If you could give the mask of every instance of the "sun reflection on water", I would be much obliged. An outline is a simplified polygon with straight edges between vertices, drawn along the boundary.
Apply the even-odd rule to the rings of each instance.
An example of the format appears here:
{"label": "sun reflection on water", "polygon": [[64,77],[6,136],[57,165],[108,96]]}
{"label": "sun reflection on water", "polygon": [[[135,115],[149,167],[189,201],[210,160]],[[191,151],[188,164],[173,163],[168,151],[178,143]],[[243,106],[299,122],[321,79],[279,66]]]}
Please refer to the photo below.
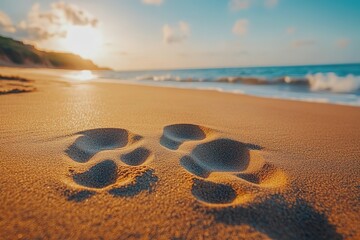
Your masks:
{"label": "sun reflection on water", "polygon": [[93,74],[92,71],[88,70],[83,70],[79,71],[76,71],[69,74],[64,77],[66,77],[75,80],[83,81],[87,81],[92,80],[97,78],[97,75]]}

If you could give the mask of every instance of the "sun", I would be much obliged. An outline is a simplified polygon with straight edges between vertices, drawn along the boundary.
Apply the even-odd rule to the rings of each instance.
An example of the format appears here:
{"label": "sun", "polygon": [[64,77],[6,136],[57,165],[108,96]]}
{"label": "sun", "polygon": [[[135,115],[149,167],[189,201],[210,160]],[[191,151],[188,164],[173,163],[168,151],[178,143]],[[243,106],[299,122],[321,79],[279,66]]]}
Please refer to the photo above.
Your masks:
{"label": "sun", "polygon": [[74,53],[79,55],[85,58],[89,58],[93,59],[100,51],[103,41],[101,32],[97,29],[89,26],[67,26],[67,33],[66,37],[63,42],[64,48],[66,51]]}

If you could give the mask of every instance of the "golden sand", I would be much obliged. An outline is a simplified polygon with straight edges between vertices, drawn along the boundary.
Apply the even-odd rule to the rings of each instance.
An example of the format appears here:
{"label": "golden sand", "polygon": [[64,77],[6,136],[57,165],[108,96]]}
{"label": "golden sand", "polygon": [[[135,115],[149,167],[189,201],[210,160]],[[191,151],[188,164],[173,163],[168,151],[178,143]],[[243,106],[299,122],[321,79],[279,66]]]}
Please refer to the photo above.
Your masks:
{"label": "golden sand", "polygon": [[260,98],[211,91],[178,89],[108,83],[66,81],[55,74],[40,74],[35,70],[2,68],[0,74],[17,75],[35,80],[36,92],[0,95],[0,239],[244,239],[360,239],[360,165],[359,131],[360,108]]}

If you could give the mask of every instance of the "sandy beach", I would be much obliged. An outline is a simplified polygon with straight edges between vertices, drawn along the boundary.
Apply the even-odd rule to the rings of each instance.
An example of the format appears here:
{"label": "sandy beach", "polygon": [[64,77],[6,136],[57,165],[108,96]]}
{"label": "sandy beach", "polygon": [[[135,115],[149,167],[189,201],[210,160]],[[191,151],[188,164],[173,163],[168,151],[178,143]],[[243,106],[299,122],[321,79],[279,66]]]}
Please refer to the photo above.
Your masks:
{"label": "sandy beach", "polygon": [[30,78],[35,91],[0,95],[0,239],[266,239],[360,239],[360,165],[359,131],[360,109],[355,107],[260,98],[243,95],[209,91],[68,80],[47,72],[43,74],[29,69],[1,68],[0,74]]}

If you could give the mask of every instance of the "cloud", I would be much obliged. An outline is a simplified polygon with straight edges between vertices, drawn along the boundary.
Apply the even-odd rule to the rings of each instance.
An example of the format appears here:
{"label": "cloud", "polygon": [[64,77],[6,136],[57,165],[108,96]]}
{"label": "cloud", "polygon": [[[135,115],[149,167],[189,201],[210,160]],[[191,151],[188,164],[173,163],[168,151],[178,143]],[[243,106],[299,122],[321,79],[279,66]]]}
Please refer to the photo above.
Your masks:
{"label": "cloud", "polygon": [[240,19],[236,21],[233,27],[232,32],[236,35],[242,36],[247,34],[249,22],[247,19]]}
{"label": "cloud", "polygon": [[310,46],[316,45],[316,41],[312,40],[308,40],[307,39],[303,40],[297,40],[293,41],[291,45],[292,45],[292,47],[296,48]]}
{"label": "cloud", "polygon": [[66,31],[60,27],[61,23],[61,18],[51,12],[41,12],[39,4],[34,4],[28,13],[27,19],[20,22],[17,26],[18,33],[29,39],[34,40],[45,40],[54,37],[66,37]]}
{"label": "cloud", "polygon": [[57,37],[61,38],[65,38],[67,34],[66,26],[70,25],[79,26],[84,26],[97,27],[99,20],[90,13],[83,9],[82,9],[75,5],[62,2],[56,2],[52,3],[50,9],[46,11],[42,11],[39,4],[34,4],[28,13],[27,19],[22,21],[18,24],[17,28],[21,34],[33,40],[45,40],[51,38]]}
{"label": "cloud", "polygon": [[5,12],[0,11],[0,30],[4,30],[2,31],[12,33],[16,32],[16,29],[13,24],[11,20]]}
{"label": "cloud", "polygon": [[56,16],[57,12],[61,15],[61,12],[69,24],[70,23],[74,25],[78,25],[82,26],[89,25],[93,27],[96,27],[98,23],[98,19],[97,19],[91,14],[75,5],[62,2],[56,2],[58,3],[53,3],[51,7],[52,8],[50,13],[52,13],[54,17],[55,18],[59,16]]}
{"label": "cloud", "polygon": [[265,3],[265,7],[269,8],[273,8],[274,7],[278,4],[279,0],[265,0],[264,5]]}
{"label": "cloud", "polygon": [[247,9],[251,6],[252,0],[231,0],[229,4],[231,10],[236,11]]}
{"label": "cloud", "polygon": [[164,42],[170,44],[175,43],[179,43],[184,41],[189,37],[190,33],[190,27],[187,22],[181,21],[176,25],[174,26],[170,26],[169,24],[165,24],[163,27],[163,38]]}
{"label": "cloud", "polygon": [[152,5],[161,5],[163,2],[163,0],[143,0],[141,1],[145,4]]}
{"label": "cloud", "polygon": [[66,30],[50,30],[50,28],[46,28],[39,26],[31,25],[27,25],[26,21],[22,21],[18,26],[18,30],[19,34],[23,36],[32,40],[47,40],[47,39],[56,37],[65,38],[67,34]]}
{"label": "cloud", "polygon": [[335,43],[337,47],[343,49],[347,48],[350,44],[351,43],[350,39],[344,38],[340,39],[338,39]]}
{"label": "cloud", "polygon": [[286,29],[286,33],[290,35],[295,33],[296,32],[296,28],[294,27],[289,27]]}

